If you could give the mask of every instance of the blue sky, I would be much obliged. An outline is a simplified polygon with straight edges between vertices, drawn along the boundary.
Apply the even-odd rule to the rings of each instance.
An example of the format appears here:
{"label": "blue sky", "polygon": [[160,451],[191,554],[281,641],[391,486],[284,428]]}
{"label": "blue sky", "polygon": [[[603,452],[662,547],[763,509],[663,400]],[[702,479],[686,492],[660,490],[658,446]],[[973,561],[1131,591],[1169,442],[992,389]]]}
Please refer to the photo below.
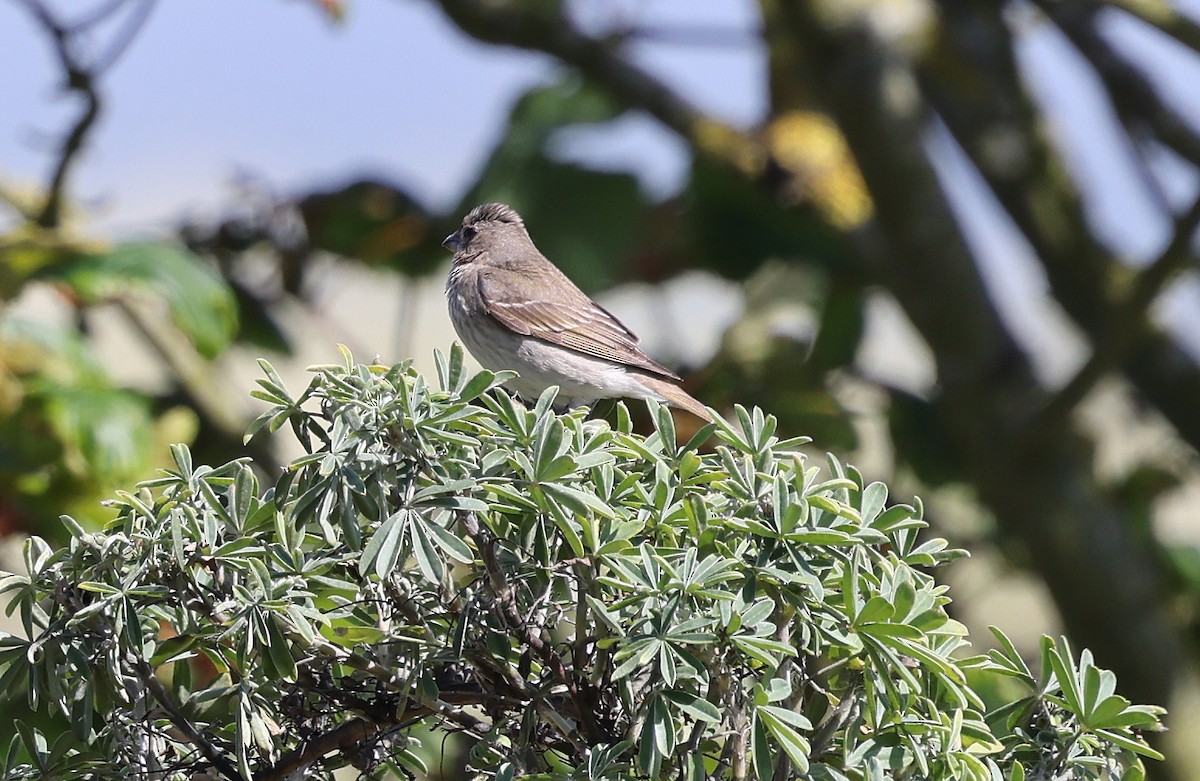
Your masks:
{"label": "blue sky", "polygon": [[[555,65],[545,56],[480,45],[458,32],[431,2],[352,0],[344,25],[328,24],[308,3],[271,0],[160,2],[139,37],[103,83],[108,106],[77,179],[77,191],[93,203],[102,228],[119,233],[168,224],[184,210],[219,204],[234,173],[244,170],[285,191],[336,177],[366,172],[393,177],[437,205],[452,204],[498,137],[511,102],[524,90],[549,78]],[[53,64],[48,47],[16,3],[0,2],[0,87],[6,106],[0,118],[0,176],[38,183],[50,164],[44,140],[65,125],[69,102],[56,96]],[[750,45],[730,50],[642,47],[636,54],[699,104],[732,122],[750,125],[766,107],[762,52]],[[647,185],[661,191],[677,181],[687,160],[679,143],[647,119],[629,118],[602,134],[572,133],[564,142],[564,153],[639,171]],[[750,29],[755,21],[750,4],[736,0],[655,0],[642,12],[630,3],[583,4],[586,19],[601,24],[608,13],[631,14],[648,23],[676,19]]]}

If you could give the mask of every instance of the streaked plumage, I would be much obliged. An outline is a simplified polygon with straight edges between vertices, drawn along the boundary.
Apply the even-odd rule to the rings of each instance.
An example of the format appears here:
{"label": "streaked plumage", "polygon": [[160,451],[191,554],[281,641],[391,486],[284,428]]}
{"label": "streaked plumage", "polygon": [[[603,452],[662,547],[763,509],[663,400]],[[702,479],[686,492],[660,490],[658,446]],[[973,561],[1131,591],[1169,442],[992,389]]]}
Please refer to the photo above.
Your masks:
{"label": "streaked plumage", "polygon": [[638,338],[613,315],[589,298],[535,247],[519,215],[507,205],[492,203],[476,207],[464,219],[461,227],[443,242],[456,253],[447,283],[448,306],[454,327],[471,354],[489,370],[516,370],[521,375],[509,385],[523,397],[536,398],[548,385],[559,385],[562,402],[588,405],[596,399],[618,397],[653,398],[687,410],[708,420],[710,416],[704,406],[673,384],[681,379],[638,348]]}

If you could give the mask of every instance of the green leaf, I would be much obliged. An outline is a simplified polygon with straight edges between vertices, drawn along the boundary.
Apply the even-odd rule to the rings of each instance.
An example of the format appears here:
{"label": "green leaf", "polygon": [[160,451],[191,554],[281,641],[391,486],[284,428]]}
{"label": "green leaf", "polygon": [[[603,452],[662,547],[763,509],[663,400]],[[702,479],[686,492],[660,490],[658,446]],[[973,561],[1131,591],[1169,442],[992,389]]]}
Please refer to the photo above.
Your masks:
{"label": "green leaf", "polygon": [[429,534],[431,540],[443,551],[449,556],[457,561],[468,564],[474,561],[474,555],[466,543],[451,531],[434,522],[422,524]]}
{"label": "green leaf", "polygon": [[402,510],[390,516],[372,536],[365,545],[359,564],[359,573],[364,575],[373,570],[381,578],[386,578],[395,567],[401,555],[405,535],[409,524],[407,511]]}
{"label": "green leaf", "polygon": [[444,563],[438,553],[438,547],[433,541],[429,525],[421,521],[417,521],[412,524],[413,538],[413,554],[422,575],[429,581],[435,583],[440,583],[445,573]]}
{"label": "green leaf", "polygon": [[297,670],[296,663],[290,649],[290,644],[278,623],[279,619],[277,616],[269,616],[266,623],[268,631],[268,637],[266,649],[268,657],[277,677],[287,681],[295,681]]}
{"label": "green leaf", "polygon": [[1042,642],[1044,652],[1049,662],[1069,708],[1078,716],[1082,716],[1084,712],[1084,706],[1080,689],[1075,674],[1074,664],[1069,655],[1069,646],[1065,638],[1060,638],[1061,645],[1056,645],[1051,638],[1043,635]]}
{"label": "green leaf", "polygon": [[874,522],[884,508],[888,493],[887,486],[880,482],[874,482],[867,486],[861,494],[861,508],[860,512],[863,523],[870,525]]}
{"label": "green leaf", "polygon": [[388,634],[376,627],[361,625],[338,620],[320,628],[320,634],[327,639],[342,646],[349,647],[378,644],[388,638]]}
{"label": "green leaf", "polygon": [[799,654],[794,647],[780,642],[761,637],[735,636],[731,640],[736,647],[751,658],[769,667],[777,666],[785,656],[795,656]]}
{"label": "green leaf", "polygon": [[1115,723],[1117,718],[1122,714],[1131,703],[1126,699],[1118,695],[1110,695],[1096,705],[1083,722],[1088,728],[1105,728],[1119,725]]}
{"label": "green leaf", "polygon": [[799,713],[775,706],[761,705],[756,710],[756,716],[767,728],[777,743],[782,747],[797,771],[803,773],[807,772],[809,767],[808,755],[811,749],[808,741],[798,730],[812,730],[812,723]]}
{"label": "green leaf", "polygon": [[[775,759],[774,753],[771,749],[768,737],[768,729],[763,720],[759,718],[756,712],[752,720],[751,734],[752,738],[752,761],[756,776],[761,781],[769,781],[773,778]],[[739,739],[736,735],[734,739]]]}
{"label": "green leaf", "polygon": [[661,692],[662,696],[671,702],[683,712],[694,719],[708,723],[719,723],[722,715],[715,705],[696,695],[688,692],[677,690],[666,690]]}
{"label": "green leaf", "polygon": [[151,667],[157,667],[181,659],[193,656],[192,650],[200,639],[190,635],[178,635],[163,640],[158,646],[150,660]]}
{"label": "green leaf", "polygon": [[659,778],[661,764],[664,758],[662,747],[667,743],[665,722],[667,718],[666,710],[661,701],[658,697],[653,697],[650,708],[644,723],[639,740],[639,751],[638,764],[640,769],[651,778]]}
{"label": "green leaf", "polygon": [[672,756],[675,746],[676,726],[661,696],[655,696],[652,700],[647,720],[650,727],[657,751],[665,758]]}
{"label": "green leaf", "polygon": [[906,624],[888,623],[878,622],[861,624],[856,627],[858,632],[882,639],[887,638],[903,638],[909,640],[918,640],[924,637],[924,633],[916,627]]}
{"label": "green leaf", "polygon": [[1139,755],[1161,761],[1165,759],[1164,755],[1151,747],[1141,740],[1120,732],[1104,729],[1097,729],[1096,734],[1120,747]]}
{"label": "green leaf", "polygon": [[506,381],[516,376],[516,372],[506,371],[495,373],[484,370],[474,376],[464,384],[458,395],[460,401],[469,402],[491,389],[500,386]]}
{"label": "green leaf", "polygon": [[586,514],[590,511],[604,518],[614,518],[615,514],[612,508],[600,498],[594,494],[574,487],[553,483],[539,485],[542,491],[575,513]]}
{"label": "green leaf", "polygon": [[894,609],[887,599],[881,596],[875,596],[869,599],[855,617],[855,623],[858,624],[890,620],[894,613]]}

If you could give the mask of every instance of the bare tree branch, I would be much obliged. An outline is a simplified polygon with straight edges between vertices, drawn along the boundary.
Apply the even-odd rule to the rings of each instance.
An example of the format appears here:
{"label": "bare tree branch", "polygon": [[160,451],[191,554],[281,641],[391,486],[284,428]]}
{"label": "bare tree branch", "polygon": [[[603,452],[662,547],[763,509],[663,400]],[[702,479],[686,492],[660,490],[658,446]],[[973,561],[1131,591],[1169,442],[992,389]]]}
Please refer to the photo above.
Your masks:
{"label": "bare tree branch", "polygon": [[122,10],[130,0],[107,0],[72,20],[66,26],[67,31],[73,34],[81,33],[107,21]]}
{"label": "bare tree branch", "polygon": [[1094,349],[1103,350],[1112,330],[1135,331],[1140,335],[1136,350],[1128,351],[1121,367],[1136,387],[1155,405],[1192,447],[1200,451],[1200,416],[1195,415],[1195,399],[1200,397],[1200,368],[1159,329],[1145,323],[1113,322],[1113,313],[1120,311],[1126,280],[1134,273],[1093,234],[1086,217],[1081,196],[1048,138],[1023,84],[1014,59],[1011,36],[997,8],[987,3],[943,2],[945,23],[933,54],[922,61],[922,83],[944,121],[999,201],[1031,244],[1043,266],[1057,301],[1088,335]]}
{"label": "bare tree branch", "polygon": [[59,19],[42,0],[16,0],[24,6],[51,41],[63,76],[62,88],[67,92],[80,94],[84,105],[60,145],[49,181],[44,203],[34,220],[40,227],[53,228],[59,226],[67,182],[102,111],[102,102],[97,83],[101,75],[114,64],[128,47],[148,17],[155,0],[135,0],[138,4],[127,22],[112,40],[105,54],[88,63],[79,52],[80,36],[96,25],[108,20],[129,4],[131,0],[109,0],[70,22]]}
{"label": "bare tree branch", "polygon": [[761,31],[695,24],[691,25],[654,26],[644,25],[635,27],[620,33],[619,37],[628,40],[634,40],[659,44],[718,49],[741,49],[758,45],[761,41]]}
{"label": "bare tree branch", "polygon": [[1045,419],[1059,419],[1065,416],[1084,399],[1099,380],[1126,360],[1144,334],[1150,307],[1168,283],[1194,260],[1193,242],[1197,229],[1200,225],[1200,198],[1188,210],[1176,219],[1172,240],[1160,256],[1135,277],[1126,296],[1115,309],[1115,314],[1107,337],[1097,341],[1090,358],[1044,408],[1041,416]]}
{"label": "bare tree branch", "polygon": [[1063,32],[1099,75],[1109,98],[1127,130],[1134,133],[1139,125],[1181,157],[1196,166],[1200,166],[1200,136],[1185,118],[1176,111],[1160,93],[1158,87],[1138,67],[1107,41],[1097,28],[1099,16],[1098,9],[1090,5],[1065,4],[1048,0],[1037,0],[1037,4]]}
{"label": "bare tree branch", "polygon": [[51,40],[64,76],[63,88],[67,91],[81,93],[85,105],[61,144],[50,180],[44,205],[35,219],[40,227],[57,227],[61,218],[62,202],[67,178],[101,110],[101,102],[94,80],[94,73],[79,60],[75,51],[75,43],[70,29],[56,18],[40,0],[21,0]]}
{"label": "bare tree branch", "polygon": [[1120,10],[1154,27],[1195,51],[1200,52],[1200,24],[1183,13],[1166,0],[1085,0],[1100,5],[1106,5]]}
{"label": "bare tree branch", "polygon": [[148,19],[151,12],[156,4],[156,0],[138,0],[138,4],[134,8],[126,22],[110,42],[104,53],[96,57],[93,62],[91,68],[94,74],[103,74],[113,67],[120,58],[128,49]]}
{"label": "bare tree branch", "polygon": [[479,40],[546,53],[579,70],[584,76],[607,89],[625,105],[645,111],[682,137],[703,154],[743,172],[760,171],[766,159],[762,146],[748,135],[702,113],[653,75],[620,56],[614,42],[596,39],[580,31],[566,15],[550,4],[531,3],[525,4],[488,2],[484,0],[436,0],[455,25]]}

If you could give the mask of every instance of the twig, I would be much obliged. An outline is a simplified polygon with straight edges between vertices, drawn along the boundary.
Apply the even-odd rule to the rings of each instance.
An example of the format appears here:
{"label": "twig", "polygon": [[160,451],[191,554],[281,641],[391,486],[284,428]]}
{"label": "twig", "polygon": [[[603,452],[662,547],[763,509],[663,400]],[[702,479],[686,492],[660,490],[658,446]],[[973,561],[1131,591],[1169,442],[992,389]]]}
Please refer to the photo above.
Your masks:
{"label": "twig", "polygon": [[81,33],[95,26],[104,22],[122,9],[131,0],[108,0],[75,19],[65,26],[68,32],[75,34]]}
{"label": "twig", "polygon": [[627,40],[647,41],[660,44],[716,49],[741,49],[761,44],[763,31],[722,26],[697,24],[673,24],[669,26],[640,25],[619,33],[617,37]]}
{"label": "twig", "polygon": [[178,729],[194,744],[209,763],[224,776],[232,781],[243,781],[235,764],[211,743],[182,712],[179,707],[157,679],[149,665],[145,660],[130,655],[127,660],[139,678],[166,713],[174,726]]}
{"label": "twig", "polygon": [[72,33],[38,0],[21,0],[52,40],[55,52],[65,76],[64,88],[68,91],[80,92],[84,100],[84,108],[75,121],[61,145],[51,178],[44,204],[35,221],[40,227],[57,227],[60,223],[63,196],[66,180],[83,147],[85,141],[101,111],[101,102],[94,80],[94,73],[80,62],[73,50]]}
{"label": "twig", "polygon": [[110,42],[106,51],[95,59],[91,67],[92,73],[99,74],[105,72],[111,68],[127,50],[148,19],[150,14],[154,7],[156,0],[142,0],[132,13],[125,24]]}
{"label": "twig", "polygon": [[[591,685],[585,678],[581,683],[573,673],[567,669],[561,657],[518,613],[515,596],[496,557],[493,540],[483,530],[478,518],[472,513],[460,512],[458,518],[464,529],[472,538],[480,552],[503,619],[514,631],[519,633],[520,639],[540,658],[559,682],[566,686],[568,693],[575,704],[578,717],[591,741],[600,742],[610,739],[598,723],[594,713],[596,697]],[[574,744],[577,740],[568,732],[563,735]],[[544,702],[539,696],[538,703]]]}
{"label": "twig", "polygon": [[334,750],[339,750],[346,754],[354,753],[361,742],[375,735],[389,725],[379,724],[372,720],[360,717],[344,723],[330,731],[304,741],[299,747],[283,756],[271,766],[254,773],[253,781],[279,781],[319,760]]}

